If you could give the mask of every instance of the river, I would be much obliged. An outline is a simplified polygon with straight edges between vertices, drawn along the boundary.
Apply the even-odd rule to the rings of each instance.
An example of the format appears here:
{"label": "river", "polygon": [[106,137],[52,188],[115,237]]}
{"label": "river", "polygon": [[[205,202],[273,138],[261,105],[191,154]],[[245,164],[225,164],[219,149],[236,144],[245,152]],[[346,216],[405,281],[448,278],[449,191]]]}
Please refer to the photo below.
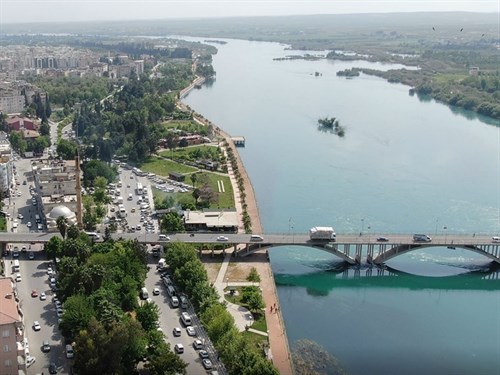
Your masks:
{"label": "river", "polygon": [[[332,225],[339,232],[362,233],[369,236],[373,233],[449,233],[498,235],[500,228],[500,128],[497,122],[408,94],[409,87],[365,75],[352,79],[337,77],[336,72],[353,66],[386,69],[395,66],[361,61],[276,61],[272,59],[299,52],[285,50],[283,44],[229,40],[227,44],[219,45],[213,63],[217,76],[214,82],[190,93],[183,101],[231,134],[246,136],[246,146],[240,153],[255,190],[264,231],[268,233],[304,232],[314,225]],[[290,345],[303,338],[314,340],[336,358],[349,374],[500,374],[500,284],[485,258],[460,249],[432,248],[393,259],[387,264],[395,271],[381,275],[377,268],[344,269],[337,258],[321,251],[298,247],[279,247],[269,251]],[[318,130],[317,119],[326,116],[336,117],[345,128],[344,138]]]}

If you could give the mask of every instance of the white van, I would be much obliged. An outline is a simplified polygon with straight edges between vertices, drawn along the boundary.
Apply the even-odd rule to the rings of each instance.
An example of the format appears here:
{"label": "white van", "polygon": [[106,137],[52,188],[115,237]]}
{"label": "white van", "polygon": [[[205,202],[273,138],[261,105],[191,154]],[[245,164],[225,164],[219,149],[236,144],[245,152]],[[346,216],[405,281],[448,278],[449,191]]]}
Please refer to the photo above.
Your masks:
{"label": "white van", "polygon": [[170,285],[168,286],[167,287],[167,291],[170,297],[175,296],[176,296],[176,292],[174,287]]}
{"label": "white van", "polygon": [[149,294],[147,288],[143,287],[141,290],[141,299],[146,300],[149,298]]}
{"label": "white van", "polygon": [[265,239],[260,235],[251,235],[250,240],[253,241],[262,241]]}
{"label": "white van", "polygon": [[66,344],[66,357],[67,359],[71,359],[74,358],[74,353],[72,345],[68,344],[67,346]]}
{"label": "white van", "polygon": [[177,308],[175,307],[179,307],[179,300],[177,296],[172,296],[171,299],[171,303],[172,307]]}
{"label": "white van", "polygon": [[186,326],[190,326],[192,324],[190,316],[187,312],[182,312],[181,317],[181,319],[184,325]]}
{"label": "white van", "polygon": [[496,236],[493,236],[492,238],[492,242],[495,243],[500,243],[500,237]]}
{"label": "white van", "polygon": [[13,263],[12,272],[19,272],[20,268],[20,264],[18,259],[15,259]]}
{"label": "white van", "polygon": [[85,232],[88,236],[95,240],[97,240],[101,237],[100,236],[98,233],[94,232]]}
{"label": "white van", "polygon": [[187,309],[188,307],[188,300],[186,296],[182,295],[179,299],[180,299],[180,304],[182,309]]}

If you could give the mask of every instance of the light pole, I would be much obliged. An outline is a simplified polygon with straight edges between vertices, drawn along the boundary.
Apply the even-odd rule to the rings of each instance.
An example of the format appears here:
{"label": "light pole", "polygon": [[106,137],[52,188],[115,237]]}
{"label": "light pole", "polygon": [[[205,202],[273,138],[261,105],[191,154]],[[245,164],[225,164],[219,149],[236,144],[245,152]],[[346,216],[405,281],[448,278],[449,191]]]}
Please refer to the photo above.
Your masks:
{"label": "light pole", "polygon": [[367,229],[369,237],[369,243],[371,239],[371,231],[370,233],[371,226],[368,226]]}
{"label": "light pole", "polygon": [[362,218],[361,221],[361,228],[359,236],[363,236],[362,235],[364,228],[364,218]]}
{"label": "light pole", "polygon": [[447,226],[444,226],[443,229],[445,236],[445,244],[447,241]]}

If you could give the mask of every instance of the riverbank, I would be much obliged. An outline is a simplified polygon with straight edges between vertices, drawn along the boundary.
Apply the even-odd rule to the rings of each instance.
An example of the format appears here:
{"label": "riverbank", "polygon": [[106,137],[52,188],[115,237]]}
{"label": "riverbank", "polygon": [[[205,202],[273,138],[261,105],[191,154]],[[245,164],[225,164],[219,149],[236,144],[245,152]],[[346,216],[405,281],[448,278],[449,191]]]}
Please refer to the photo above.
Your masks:
{"label": "riverbank", "polygon": [[[293,375],[292,362],[285,327],[279,306],[279,302],[271,266],[267,255],[267,251],[263,249],[247,257],[231,262],[230,267],[223,269],[223,276],[220,271],[216,273],[210,270],[211,265],[204,263],[209,274],[210,281],[215,284],[217,279],[229,282],[243,282],[252,267],[256,268],[261,278],[260,286],[266,307],[265,311],[271,360],[281,375]],[[246,210],[251,220],[252,233],[263,234],[262,222],[261,224],[255,193],[249,177],[246,171],[237,149],[234,145],[229,134],[196,112],[192,112],[194,121],[207,126],[212,126],[215,135],[223,139],[235,156],[238,169],[243,181],[245,197]],[[228,171],[235,195],[235,205],[240,218],[240,231],[242,228],[242,217],[243,209],[238,185],[230,164],[228,162]],[[193,110],[179,101],[176,105],[185,110]],[[231,314],[240,314],[233,309],[229,309]],[[271,312],[270,306],[279,307]],[[234,320],[242,320],[239,315]],[[212,275],[218,275],[214,278],[210,277]]]}

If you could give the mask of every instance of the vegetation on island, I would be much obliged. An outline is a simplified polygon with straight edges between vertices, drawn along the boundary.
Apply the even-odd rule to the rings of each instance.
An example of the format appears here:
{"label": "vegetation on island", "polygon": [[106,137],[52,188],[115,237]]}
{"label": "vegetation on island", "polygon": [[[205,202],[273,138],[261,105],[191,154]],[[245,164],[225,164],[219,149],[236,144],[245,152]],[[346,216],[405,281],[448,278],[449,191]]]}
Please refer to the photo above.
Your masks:
{"label": "vegetation on island", "polygon": [[344,137],[345,135],[345,129],[335,117],[330,117],[332,118],[324,117],[326,118],[322,118],[318,119],[318,129],[322,131],[328,131],[339,136],[340,137]]}
{"label": "vegetation on island", "polygon": [[336,75],[339,76],[348,78],[353,77],[358,77],[360,74],[359,69],[355,68],[350,68],[340,71],[337,72]]}

